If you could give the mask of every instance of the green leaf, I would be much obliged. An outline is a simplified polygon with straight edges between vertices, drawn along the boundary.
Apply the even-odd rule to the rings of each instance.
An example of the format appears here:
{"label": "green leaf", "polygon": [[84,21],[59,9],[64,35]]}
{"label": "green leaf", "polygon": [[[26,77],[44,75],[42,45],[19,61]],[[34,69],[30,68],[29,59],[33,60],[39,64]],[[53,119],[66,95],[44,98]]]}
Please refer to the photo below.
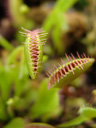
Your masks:
{"label": "green leaf", "polygon": [[8,66],[10,67],[17,66],[19,62],[24,51],[24,46],[20,45],[22,46],[18,46],[17,48],[13,49],[15,50],[9,55],[7,65]]}
{"label": "green leaf", "polygon": [[2,128],[24,128],[24,120],[23,119],[18,117],[19,118],[15,118],[5,126]]}
{"label": "green leaf", "polygon": [[30,123],[32,124],[28,124],[23,128],[55,128],[55,127],[48,124],[42,123]]}
{"label": "green leaf", "polygon": [[77,2],[77,0],[66,0],[68,1],[64,0],[58,0],[56,4],[55,9],[57,9],[62,12],[68,11],[67,10],[71,7],[72,7],[73,4]]}
{"label": "green leaf", "polygon": [[57,126],[59,128],[70,127],[74,126],[79,125],[82,123],[92,119],[92,118],[96,118],[96,109],[91,107],[86,107],[82,108],[79,110],[80,116],[77,117],[65,123],[61,124]]}
{"label": "green leaf", "polygon": [[8,116],[6,112],[6,108],[4,103],[0,97],[0,120],[4,121],[8,119]]}
{"label": "green leaf", "polygon": [[1,34],[0,37],[0,45],[4,47],[6,49],[10,51],[14,50],[13,49],[13,47]]}
{"label": "green leaf", "polygon": [[[44,23],[43,26],[46,31],[49,32],[52,27],[56,22],[54,21],[56,21],[56,17],[59,15],[61,14],[59,13],[63,13],[66,12],[71,6],[72,8],[72,5],[78,0],[67,0],[69,1],[63,0],[58,0],[56,3],[56,4],[53,10],[47,18]],[[59,16],[58,19],[59,17],[62,23],[62,17],[60,18]],[[58,23],[58,25],[59,25],[59,24]]]}
{"label": "green leaf", "polygon": [[54,15],[55,15],[53,11],[45,20],[44,24],[43,25],[44,30],[46,30],[48,32],[51,30],[54,24]]}
{"label": "green leaf", "polygon": [[[25,14],[21,13],[22,8],[21,10],[22,6],[24,6],[23,0],[9,0],[8,2],[8,6],[9,12],[12,18],[15,25],[15,27],[16,25],[19,29],[21,26],[27,28],[28,29],[33,28],[34,24],[34,22],[27,17],[26,16]],[[26,6],[28,9],[27,5]],[[23,11],[24,13],[24,10]]]}
{"label": "green leaf", "polygon": [[85,108],[81,108],[79,111],[80,114],[85,117],[89,119],[95,118],[96,116],[96,109],[91,107],[83,107]]}
{"label": "green leaf", "polygon": [[26,69],[24,65],[24,58],[23,53],[24,51],[23,46],[20,46],[14,50],[10,55],[8,58],[7,64],[6,64],[4,68],[1,64],[0,67],[0,85],[1,95],[4,100],[5,101],[9,99],[7,98],[9,98],[12,85],[13,82],[15,85],[15,89],[16,95],[20,95],[22,93],[23,89],[22,89],[24,86],[26,79],[25,80],[26,76],[27,78],[28,72],[26,73],[25,69]]}
{"label": "green leaf", "polygon": [[11,86],[11,81],[12,83],[11,79],[12,81],[11,76],[10,72],[7,72],[6,69],[5,70],[3,66],[0,66],[0,85],[1,95],[4,101],[5,101],[9,98]]}
{"label": "green leaf", "polygon": [[85,121],[87,120],[82,116],[81,115],[65,123],[61,124],[56,127],[61,128],[63,128],[75,126],[80,124],[84,122]]}
{"label": "green leaf", "polygon": [[41,118],[46,116],[50,114],[51,117],[53,112],[55,115],[55,113],[58,108],[60,111],[59,100],[58,93],[58,89],[52,89],[48,90],[48,84],[47,86],[48,82],[46,78],[40,85],[40,89],[38,93],[39,93],[38,96],[38,98],[34,105],[32,106],[31,111],[32,118],[37,118],[41,117]]}
{"label": "green leaf", "polygon": [[[44,23],[43,26],[46,31],[49,32],[52,27],[56,22],[55,23],[56,19],[57,15],[58,15],[62,12],[63,13],[67,11],[71,6],[72,8],[72,5],[78,0],[67,0],[69,1],[63,0],[58,0],[56,3],[56,4],[53,10],[47,18]],[[59,17],[58,16],[58,18],[59,18]],[[62,17],[61,16],[61,18],[62,18]],[[62,22],[62,19],[61,20]]]}
{"label": "green leaf", "polygon": [[61,37],[62,31],[67,31],[64,29],[68,27],[66,27],[67,25],[67,23],[63,13],[58,13],[60,14],[57,13],[56,19],[56,23],[54,28],[52,32],[52,37],[53,43],[55,48],[58,49],[58,53],[60,54],[64,53],[65,49],[64,44],[62,41]]}
{"label": "green leaf", "polygon": [[64,52],[65,49],[63,44],[62,43],[61,36],[63,31],[64,32],[65,32],[67,27],[66,28],[67,24],[66,20],[64,16],[64,12],[66,12],[71,6],[72,8],[72,5],[78,0],[66,0],[68,1],[64,0],[58,0],[56,3],[56,4],[53,10],[50,14],[46,19],[43,25],[43,27],[48,33],[52,28],[53,27],[52,39],[54,44],[55,49],[57,50],[59,54],[65,53]]}

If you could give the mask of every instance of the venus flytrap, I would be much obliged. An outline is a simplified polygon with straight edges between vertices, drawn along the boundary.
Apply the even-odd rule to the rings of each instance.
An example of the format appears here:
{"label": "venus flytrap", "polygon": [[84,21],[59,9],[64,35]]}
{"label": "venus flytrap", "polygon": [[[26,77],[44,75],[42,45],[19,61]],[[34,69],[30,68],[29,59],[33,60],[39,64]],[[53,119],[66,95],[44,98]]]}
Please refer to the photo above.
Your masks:
{"label": "venus flytrap", "polygon": [[26,42],[25,40],[24,47],[25,57],[27,65],[29,72],[30,75],[32,79],[35,79],[40,69],[43,57],[43,46],[46,40],[44,37],[46,34],[43,29],[38,29],[31,31],[24,29],[25,31],[24,33],[22,32],[26,37]]}
{"label": "venus flytrap", "polygon": [[68,60],[69,61],[65,64],[63,60],[62,59],[63,65],[60,65],[60,63],[58,69],[55,65],[56,70],[52,73],[49,72],[49,81],[48,88],[55,87],[60,88],[65,85],[71,82],[82,73],[84,72],[91,67],[91,66],[94,62],[95,61],[94,58],[92,58],[86,57],[86,56],[85,54],[81,55],[81,58],[80,55],[78,53],[77,51],[77,53],[78,59],[76,59],[73,55],[72,53],[70,58],[69,56],[68,58],[67,54],[65,54]]}
{"label": "venus flytrap", "polygon": [[[60,88],[65,85],[72,81],[82,73],[86,71],[93,63],[95,60],[92,58],[86,57],[86,55],[84,54],[80,56],[77,52],[78,59],[76,59],[71,53],[71,57],[66,55],[68,62],[67,61],[66,65],[62,59],[63,64],[61,66],[59,63],[59,67],[58,69],[55,65],[55,71],[51,74],[49,74],[49,86],[50,90],[48,90],[48,79],[44,79],[44,80],[36,90],[35,89],[32,85],[35,82],[30,81],[28,75],[27,67],[28,67],[29,73],[32,79],[35,79],[40,69],[40,67],[42,63],[42,61],[44,62],[49,58],[47,57],[43,58],[43,45],[45,42],[45,35],[46,35],[42,29],[38,29],[31,31],[24,29],[25,32],[22,32],[26,38],[26,42],[25,40],[24,46],[20,46],[13,51],[8,58],[7,63],[5,66],[9,70],[3,69],[3,65],[0,64],[0,88],[2,98],[0,98],[1,109],[0,110],[0,119],[6,121],[16,116],[15,111],[17,112],[20,117],[22,113],[29,114],[28,115],[30,119],[34,120],[39,118],[44,121],[46,121],[51,118],[57,117],[61,114],[62,110],[62,109],[59,103],[59,97],[58,93],[59,89],[50,87],[58,87]],[[85,110],[80,111],[80,116],[72,121],[70,125],[74,126],[86,121],[88,119],[94,118],[96,114],[96,110],[95,110],[88,108]],[[10,128],[18,124],[22,126],[19,128],[23,128],[24,123],[22,118],[15,118],[7,125],[3,128]],[[50,128],[54,127],[46,124],[35,123],[25,127],[25,128],[30,127],[34,127],[38,128],[43,127]],[[70,121],[68,124],[57,125],[58,128],[62,126],[63,127],[67,125],[69,125]],[[5,104],[3,105],[2,99],[4,99]],[[26,67],[25,62],[26,60],[27,65]],[[12,96],[10,95],[11,93],[12,91]],[[6,102],[8,104],[5,106]],[[25,53],[24,57],[23,53]],[[26,109],[28,112],[26,113]],[[39,110],[38,108],[39,105]],[[30,106],[29,110],[28,109]],[[87,109],[87,114],[86,112]]]}

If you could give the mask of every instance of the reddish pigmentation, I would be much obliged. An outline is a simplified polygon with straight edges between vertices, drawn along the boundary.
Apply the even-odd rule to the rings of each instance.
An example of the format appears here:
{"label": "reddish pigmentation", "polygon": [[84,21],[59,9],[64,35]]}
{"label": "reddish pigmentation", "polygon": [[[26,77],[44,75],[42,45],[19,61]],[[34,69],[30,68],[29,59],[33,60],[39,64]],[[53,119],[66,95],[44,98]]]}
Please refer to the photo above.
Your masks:
{"label": "reddish pigmentation", "polygon": [[87,56],[83,53],[84,54],[80,57],[79,53],[77,51],[77,55],[79,59],[76,59],[73,55],[72,53],[71,56],[71,57],[66,54],[65,55],[68,61],[69,62],[65,64],[63,60],[61,58],[61,60],[63,63],[63,65],[58,64],[60,65],[59,66],[57,69],[56,68],[54,72],[49,74],[49,81],[48,88],[55,87],[59,87],[59,88],[66,84],[67,84],[73,80],[79,75],[85,71],[91,66],[94,61],[94,60],[93,58],[85,57]]}

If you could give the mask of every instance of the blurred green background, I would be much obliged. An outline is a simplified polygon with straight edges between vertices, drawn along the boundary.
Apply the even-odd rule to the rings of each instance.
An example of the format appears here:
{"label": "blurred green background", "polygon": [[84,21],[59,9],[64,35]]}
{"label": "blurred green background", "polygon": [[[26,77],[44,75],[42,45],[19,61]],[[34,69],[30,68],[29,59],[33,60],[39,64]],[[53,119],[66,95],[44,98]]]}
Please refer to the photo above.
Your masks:
{"label": "blurred green background", "polygon": [[[67,127],[79,128],[96,127],[96,117],[92,112],[96,114],[95,106],[96,108],[96,61],[93,65],[88,71],[80,76],[71,83],[65,86],[60,90],[52,88],[51,90],[47,90],[48,78],[45,72],[53,70],[54,63],[56,66],[60,62],[60,58],[63,58],[66,62],[65,54],[66,52],[69,56],[72,52],[77,57],[76,52],[77,50],[80,54],[84,53],[89,56],[96,58],[96,0],[4,0],[0,0],[0,128],[28,128],[32,128],[36,125],[36,128],[43,127],[43,124],[37,124],[30,126],[25,125],[33,122],[37,122],[46,123],[53,126],[45,126],[49,128],[53,127],[61,127],[61,126],[58,124],[65,123],[62,127]],[[38,28],[42,28],[49,34],[46,36],[47,40],[43,48],[43,63],[42,68],[38,76],[35,80],[32,80],[29,75],[26,65],[24,54],[24,50],[23,45],[24,45],[25,37],[19,32],[22,32],[21,26],[22,27],[26,28],[24,29],[33,30]],[[72,123],[66,124],[70,119]],[[88,121],[92,118],[95,118],[94,120]],[[84,106],[86,109],[82,110]],[[76,121],[73,119],[76,118]],[[90,117],[87,116],[90,115]]]}

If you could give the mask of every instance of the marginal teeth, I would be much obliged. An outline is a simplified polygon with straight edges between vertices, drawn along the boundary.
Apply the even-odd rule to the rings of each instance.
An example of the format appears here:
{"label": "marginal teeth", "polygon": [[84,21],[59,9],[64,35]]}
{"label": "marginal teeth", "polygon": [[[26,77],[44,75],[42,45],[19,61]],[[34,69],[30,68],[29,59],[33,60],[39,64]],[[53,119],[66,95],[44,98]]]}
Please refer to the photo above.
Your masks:
{"label": "marginal teeth", "polygon": [[50,75],[47,71],[46,75],[49,77]]}
{"label": "marginal teeth", "polygon": [[83,53],[84,57],[87,58],[85,53]]}
{"label": "marginal teeth", "polygon": [[81,59],[81,58],[78,52],[76,52],[79,59]]}
{"label": "marginal teeth", "polygon": [[79,70],[83,69],[84,71],[84,65],[86,65],[86,63],[91,62],[90,58],[87,58],[85,54],[83,52],[83,56],[82,54],[80,58],[80,56],[78,52],[77,51],[77,55],[79,59],[76,59],[71,52],[71,58],[70,56],[68,57],[66,53],[65,55],[68,61],[68,62],[66,65],[62,59],[61,60],[63,64],[64,65],[60,65],[58,62],[59,68],[55,67],[57,66],[54,66],[55,70],[53,74],[52,73],[51,77],[49,73],[49,80],[50,86],[54,85],[54,84],[59,82],[61,78],[62,80],[67,74],[68,76],[69,72],[72,72],[74,76],[75,75],[75,71],[77,67]]}

